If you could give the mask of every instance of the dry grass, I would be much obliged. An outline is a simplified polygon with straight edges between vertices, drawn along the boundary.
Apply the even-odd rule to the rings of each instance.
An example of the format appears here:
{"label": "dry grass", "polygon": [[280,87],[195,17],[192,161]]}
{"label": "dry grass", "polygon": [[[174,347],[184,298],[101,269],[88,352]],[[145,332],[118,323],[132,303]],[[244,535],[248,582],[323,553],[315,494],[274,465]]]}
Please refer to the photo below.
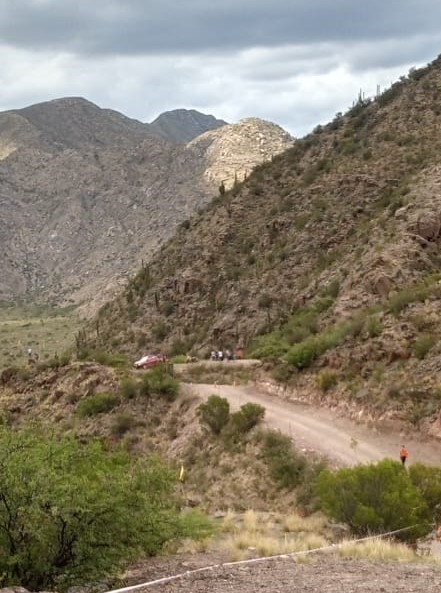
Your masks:
{"label": "dry grass", "polygon": [[292,513],[283,520],[283,530],[288,533],[295,533],[299,532],[312,533],[322,533],[327,523],[327,519],[321,515],[312,515],[308,517],[302,517],[296,513]]}
{"label": "dry grass", "polygon": [[390,561],[413,562],[419,559],[415,552],[406,545],[394,542],[390,540],[381,538],[376,538],[363,542],[357,543],[352,540],[346,540],[338,547],[337,552],[342,557],[355,559],[362,558],[367,558],[373,560]]}
{"label": "dry grass", "polygon": [[[229,534],[224,540],[222,546],[228,553],[231,560],[237,560],[255,556],[273,556],[279,554],[287,554],[307,551],[328,545],[328,541],[320,533],[313,533],[313,525],[323,528],[324,522],[323,518],[312,520],[304,519],[304,529],[300,529],[302,519],[296,515],[298,529],[293,529],[292,533],[288,534],[284,524],[278,523],[276,518],[271,515],[260,514],[250,510],[243,515],[241,522],[239,517],[234,517],[230,512],[224,519],[222,531]],[[294,519],[292,525],[294,526]]]}

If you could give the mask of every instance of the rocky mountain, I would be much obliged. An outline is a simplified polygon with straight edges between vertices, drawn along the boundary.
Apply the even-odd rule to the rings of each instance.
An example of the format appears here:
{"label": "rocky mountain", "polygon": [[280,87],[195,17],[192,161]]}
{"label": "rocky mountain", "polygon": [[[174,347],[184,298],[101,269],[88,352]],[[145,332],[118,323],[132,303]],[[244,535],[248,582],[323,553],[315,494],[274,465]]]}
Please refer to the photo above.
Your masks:
{"label": "rocky mountain", "polygon": [[246,178],[252,170],[250,163],[259,163],[268,161],[289,147],[292,141],[290,135],[277,125],[255,118],[249,118],[241,121],[237,124],[231,124],[222,128],[205,132],[190,142],[189,146],[205,153],[206,166],[204,175],[207,180],[216,184],[224,184],[225,188],[231,189],[234,184]]}
{"label": "rocky mountain", "polygon": [[135,356],[144,345],[174,354],[192,352],[204,356],[213,348],[244,348],[249,355],[269,360],[275,379],[294,388],[296,397],[324,399],[364,417],[381,416],[383,420],[417,426],[423,423],[434,434],[441,434],[441,313],[441,142],[440,129],[441,57],[424,69],[412,70],[375,99],[359,99],[345,115],[337,114],[333,121],[300,140],[292,148],[259,167],[180,228],[174,238],[162,247],[149,265],[142,268],[121,297],[104,307],[84,338],[84,347],[124,350]]}
{"label": "rocky mountain", "polygon": [[163,138],[177,144],[186,143],[198,136],[208,131],[216,129],[227,124],[227,122],[215,118],[214,116],[203,114],[195,110],[177,109],[160,114],[150,125],[150,129],[154,131]]}
{"label": "rocky mountain", "polygon": [[[111,110],[103,109],[81,98],[66,98],[0,114],[0,245],[4,254],[0,287],[0,300],[20,299],[53,301],[59,303],[84,303],[86,307],[103,300],[141,264],[165,240],[172,236],[177,226],[210,201],[218,189],[217,181],[205,173],[214,160],[201,145],[184,144],[177,145],[158,137],[154,127],[131,119]],[[292,144],[292,139],[274,125],[283,138],[275,150],[272,136],[270,140],[271,155]],[[250,169],[265,157],[251,145],[247,148]],[[235,128],[225,126],[218,131],[219,135],[232,133]],[[217,158],[229,162],[231,154],[219,153]],[[273,127],[265,122],[255,122],[257,127]]]}

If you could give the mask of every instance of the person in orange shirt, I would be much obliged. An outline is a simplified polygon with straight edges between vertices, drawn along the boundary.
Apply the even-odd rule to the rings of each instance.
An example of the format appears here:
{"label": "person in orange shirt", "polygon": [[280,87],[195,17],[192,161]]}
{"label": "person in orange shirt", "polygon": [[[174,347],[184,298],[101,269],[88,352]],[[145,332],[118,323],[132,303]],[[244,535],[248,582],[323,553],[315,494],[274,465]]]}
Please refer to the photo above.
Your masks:
{"label": "person in orange shirt", "polygon": [[405,445],[402,445],[400,451],[399,455],[403,466],[404,466],[409,455],[409,453]]}

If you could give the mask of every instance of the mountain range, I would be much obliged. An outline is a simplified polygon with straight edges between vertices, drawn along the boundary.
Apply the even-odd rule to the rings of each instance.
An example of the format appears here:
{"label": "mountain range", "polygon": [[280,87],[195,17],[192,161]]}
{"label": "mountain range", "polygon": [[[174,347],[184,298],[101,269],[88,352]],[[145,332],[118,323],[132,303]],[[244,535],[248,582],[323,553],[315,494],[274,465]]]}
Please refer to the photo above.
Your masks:
{"label": "mountain range", "polygon": [[250,171],[254,165],[277,154],[293,143],[293,139],[277,125],[255,119],[229,125],[222,121],[195,111],[179,110],[162,114],[151,124],[145,124],[108,109],[102,109],[85,99],[72,97],[55,100],[21,109],[0,113],[0,246],[4,254],[0,290],[0,300],[7,301],[14,299],[62,304],[80,304],[89,311],[115,291],[163,241],[172,236],[177,226],[210,201],[221,183],[231,187],[239,171],[235,161],[235,144],[240,145],[242,170]]}

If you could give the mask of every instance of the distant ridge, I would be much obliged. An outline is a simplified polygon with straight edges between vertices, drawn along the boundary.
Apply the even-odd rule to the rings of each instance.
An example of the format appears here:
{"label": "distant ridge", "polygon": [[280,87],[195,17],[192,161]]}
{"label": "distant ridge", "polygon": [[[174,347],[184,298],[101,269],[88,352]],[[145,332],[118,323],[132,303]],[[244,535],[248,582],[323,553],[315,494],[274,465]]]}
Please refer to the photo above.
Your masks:
{"label": "distant ridge", "polygon": [[204,114],[195,110],[179,109],[165,112],[158,116],[150,125],[151,129],[158,133],[162,137],[174,143],[186,143],[207,131],[216,129],[227,124],[227,122],[217,119],[213,116]]}

